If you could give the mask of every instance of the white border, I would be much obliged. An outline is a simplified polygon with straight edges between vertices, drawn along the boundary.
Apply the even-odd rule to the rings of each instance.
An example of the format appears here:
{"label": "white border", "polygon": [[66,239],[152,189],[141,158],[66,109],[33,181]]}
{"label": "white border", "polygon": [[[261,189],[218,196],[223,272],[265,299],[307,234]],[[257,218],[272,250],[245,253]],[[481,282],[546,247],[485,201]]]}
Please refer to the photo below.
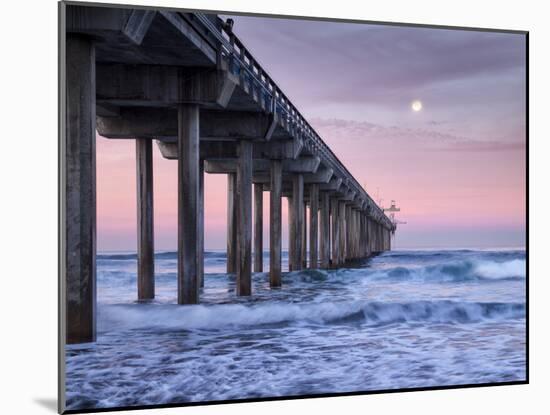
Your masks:
{"label": "white border", "polygon": [[[0,100],[2,106],[1,171],[2,208],[0,218],[3,256],[1,310],[3,332],[1,345],[3,389],[1,406],[4,413],[54,414],[56,394],[57,292],[57,5],[55,0],[26,0],[3,4],[0,38],[2,43],[2,84]],[[531,333],[531,385],[334,398],[166,409],[138,413],[191,414],[278,414],[282,412],[323,413],[358,413],[456,414],[492,412],[497,414],[542,413],[548,408],[550,335],[548,331],[550,279],[544,236],[548,230],[549,195],[547,177],[550,134],[547,107],[550,73],[550,28],[544,3],[531,1],[463,0],[458,1],[406,0],[363,2],[340,0],[333,2],[282,0],[267,2],[244,0],[143,1],[134,0],[129,3],[173,7],[198,8],[417,23],[530,30],[530,173]],[[111,0],[110,4],[126,2]]]}

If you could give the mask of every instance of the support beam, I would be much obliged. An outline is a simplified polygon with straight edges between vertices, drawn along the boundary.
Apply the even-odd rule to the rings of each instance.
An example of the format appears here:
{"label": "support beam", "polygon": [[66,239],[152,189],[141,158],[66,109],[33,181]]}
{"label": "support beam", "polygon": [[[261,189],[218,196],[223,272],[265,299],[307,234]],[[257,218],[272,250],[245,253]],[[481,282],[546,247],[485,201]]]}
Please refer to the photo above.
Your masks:
{"label": "support beam", "polygon": [[339,203],[337,198],[333,198],[331,201],[330,211],[332,224],[332,259],[331,266],[336,269],[340,264],[340,232],[339,207]]}
{"label": "support beam", "polygon": [[282,162],[279,160],[272,160],[270,173],[271,177],[270,186],[270,287],[277,287],[281,286],[281,265],[282,237],[281,211],[282,169]]}
{"label": "support beam", "polygon": [[254,184],[254,254],[254,272],[263,272],[263,184]]}
{"label": "support beam", "polygon": [[289,271],[293,271],[295,261],[296,261],[295,255],[296,249],[296,239],[295,224],[293,210],[293,205],[292,198],[290,195],[287,199],[288,223],[288,257]]}
{"label": "support beam", "polygon": [[304,200],[303,207],[302,211],[303,217],[301,225],[301,239],[302,237],[301,253],[302,267],[303,269],[307,268],[307,241],[308,237],[307,232],[307,219],[308,213],[307,204]]}
{"label": "support beam", "polygon": [[227,269],[227,273],[236,273],[236,262],[237,240],[236,225],[237,227],[237,215],[236,192],[236,173],[230,173],[226,176],[228,177],[227,196]]}
{"label": "support beam", "polygon": [[330,267],[330,201],[328,192],[321,192],[320,217],[320,246],[321,268],[326,269]]}
{"label": "support beam", "polygon": [[339,246],[340,244],[339,252],[339,256],[338,265],[344,265],[346,258],[346,202],[340,200],[338,203],[339,215],[338,213],[339,221]]}
{"label": "support beam", "polygon": [[309,258],[310,268],[314,269],[318,267],[318,227],[319,205],[319,188],[318,184],[310,184],[310,221],[309,236]]}
{"label": "support beam", "polygon": [[252,220],[251,222],[252,208],[252,143],[249,141],[241,140],[239,144],[238,154],[237,183],[237,265],[236,292],[238,296],[246,296],[251,295],[251,248]]}
{"label": "support beam", "polygon": [[199,285],[201,288],[204,287],[204,160],[199,159],[199,194],[198,198],[199,208],[198,236],[197,243],[198,244],[197,259]]}
{"label": "support beam", "polygon": [[352,259],[352,253],[353,249],[352,244],[353,229],[352,212],[352,208],[350,204],[346,204],[345,209],[345,240],[346,242],[345,261],[348,261]]}
{"label": "support beam", "polygon": [[137,262],[138,300],[152,300],[155,296],[154,263],[154,230],[153,197],[153,173],[152,140],[141,138],[135,139],[136,147],[137,209],[137,233],[138,237],[137,250]]}
{"label": "support beam", "polygon": [[292,179],[293,186],[292,205],[292,219],[293,225],[291,229],[293,233],[291,237],[292,239],[294,248],[292,270],[302,270],[302,238],[301,234],[303,227],[304,214],[303,193],[303,174],[295,174]]}
{"label": "support beam", "polygon": [[198,255],[199,219],[199,106],[192,104],[186,104],[178,106],[178,215],[178,304],[197,304],[199,300],[199,289],[200,283],[199,278]]}
{"label": "support beam", "polygon": [[67,344],[91,342],[96,341],[96,173],[95,124],[96,116],[95,49],[91,40],[68,34],[66,42],[66,93],[62,116],[66,118],[63,144],[65,167],[64,197],[62,204],[64,219],[64,227],[62,237],[62,253],[65,264],[63,283],[66,302],[65,314],[66,318],[66,340]]}

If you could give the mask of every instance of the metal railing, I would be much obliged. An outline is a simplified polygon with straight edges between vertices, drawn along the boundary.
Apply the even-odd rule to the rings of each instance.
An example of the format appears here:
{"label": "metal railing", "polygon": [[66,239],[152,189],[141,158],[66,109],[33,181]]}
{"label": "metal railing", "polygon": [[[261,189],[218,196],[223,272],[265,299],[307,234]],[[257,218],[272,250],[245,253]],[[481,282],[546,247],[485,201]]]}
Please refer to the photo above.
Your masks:
{"label": "metal railing", "polygon": [[353,190],[376,212],[378,217],[390,228],[394,227],[390,220],[332,151],[268,74],[235,35],[232,31],[228,30],[221,19],[217,18],[218,26],[204,14],[199,12],[190,14],[205,28],[205,35],[212,35],[220,45],[214,45],[218,51],[219,58],[225,59],[231,72],[240,77],[242,85],[247,85],[250,94],[257,99],[264,110],[276,114],[285,124],[291,133],[304,141],[304,145],[308,150],[320,154],[321,158],[339,176],[347,182],[348,187]]}

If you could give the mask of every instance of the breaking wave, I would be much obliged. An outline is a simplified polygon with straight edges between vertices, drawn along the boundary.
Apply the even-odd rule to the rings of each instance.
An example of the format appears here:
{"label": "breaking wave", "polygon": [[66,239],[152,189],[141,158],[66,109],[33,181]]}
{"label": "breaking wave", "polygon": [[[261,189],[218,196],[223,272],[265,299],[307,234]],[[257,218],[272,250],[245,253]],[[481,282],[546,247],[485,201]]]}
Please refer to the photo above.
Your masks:
{"label": "breaking wave", "polygon": [[409,280],[416,280],[424,282],[455,282],[484,281],[507,280],[521,280],[525,279],[526,271],[526,263],[525,259],[514,259],[508,261],[466,260],[439,264],[429,265],[421,267],[409,267],[399,266],[373,272],[372,277],[378,279]]}
{"label": "breaking wave", "polygon": [[259,326],[284,323],[311,323],[318,324],[365,323],[369,325],[379,325],[409,322],[454,323],[463,324],[490,320],[519,319],[525,317],[525,305],[521,303],[485,303],[442,301],[418,301],[406,303],[350,302],[310,304],[290,304],[286,303],[266,304],[249,306],[240,304],[182,306],[150,304],[124,305],[102,305],[99,309],[99,331],[107,331],[123,329],[140,329],[152,327],[159,329],[214,329],[219,330],[239,326]]}

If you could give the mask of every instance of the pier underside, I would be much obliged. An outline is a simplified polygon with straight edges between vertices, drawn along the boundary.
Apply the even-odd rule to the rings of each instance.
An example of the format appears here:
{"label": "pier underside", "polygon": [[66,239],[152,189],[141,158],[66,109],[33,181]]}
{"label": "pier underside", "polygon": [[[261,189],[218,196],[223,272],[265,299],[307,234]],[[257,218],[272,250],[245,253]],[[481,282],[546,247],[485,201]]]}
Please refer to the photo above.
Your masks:
{"label": "pier underside", "polygon": [[[289,205],[289,266],[292,271],[307,268],[336,268],[390,249],[394,226],[246,49],[239,39],[214,15],[66,4],[66,102],[63,108],[66,121],[62,144],[65,152],[64,235],[67,318],[67,344],[95,341],[96,271],[95,132],[109,139],[135,140],[138,224],[138,300],[148,301],[155,297],[154,270],[153,176],[152,146],[157,145],[164,157],[178,163],[178,304],[196,304],[200,302],[200,289],[203,284],[204,218],[204,173],[228,175],[227,272],[236,274],[236,295],[252,295],[251,272],[268,271],[271,287],[281,287],[282,199],[287,197]],[[269,192],[269,270],[262,264],[263,192]],[[252,219],[252,202],[256,215]]]}

